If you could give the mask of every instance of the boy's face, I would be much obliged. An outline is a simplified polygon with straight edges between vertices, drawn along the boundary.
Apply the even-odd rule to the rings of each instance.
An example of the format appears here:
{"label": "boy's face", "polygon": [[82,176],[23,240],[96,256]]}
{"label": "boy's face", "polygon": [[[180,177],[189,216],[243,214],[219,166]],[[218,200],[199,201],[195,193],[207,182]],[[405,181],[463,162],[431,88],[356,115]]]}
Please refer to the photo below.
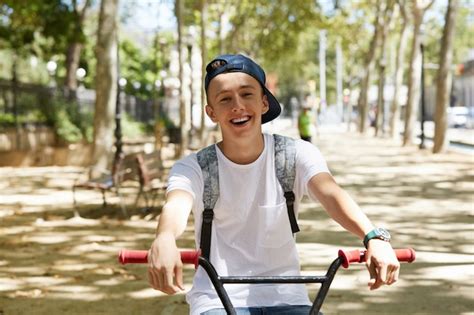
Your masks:
{"label": "boy's face", "polygon": [[221,74],[212,79],[208,87],[207,96],[208,104],[206,107],[206,112],[213,122],[218,123],[222,130],[223,135],[231,134],[238,135],[243,135],[251,131],[261,130],[261,118],[264,113],[268,111],[269,105],[266,95],[264,95],[263,90],[258,81],[246,73],[238,72],[231,72]]}

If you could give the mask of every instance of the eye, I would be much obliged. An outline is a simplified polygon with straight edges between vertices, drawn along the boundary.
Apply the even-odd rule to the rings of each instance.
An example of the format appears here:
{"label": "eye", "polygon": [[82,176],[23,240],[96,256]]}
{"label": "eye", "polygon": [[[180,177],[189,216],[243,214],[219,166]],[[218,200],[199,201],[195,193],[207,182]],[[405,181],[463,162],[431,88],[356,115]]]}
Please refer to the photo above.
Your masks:
{"label": "eye", "polygon": [[230,101],[230,97],[224,97],[219,100],[220,103],[224,103]]}
{"label": "eye", "polygon": [[253,95],[253,93],[249,92],[244,92],[243,95],[243,97],[252,97]]}

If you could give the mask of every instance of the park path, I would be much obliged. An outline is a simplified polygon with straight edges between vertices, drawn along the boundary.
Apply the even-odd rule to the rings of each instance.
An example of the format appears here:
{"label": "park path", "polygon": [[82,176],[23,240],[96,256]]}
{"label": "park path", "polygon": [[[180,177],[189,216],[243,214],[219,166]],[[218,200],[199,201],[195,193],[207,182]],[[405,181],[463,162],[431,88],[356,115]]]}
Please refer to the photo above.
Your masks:
{"label": "park path", "polygon": [[[452,152],[438,155],[412,147],[401,147],[397,142],[344,132],[342,126],[327,126],[320,129],[321,135],[313,141],[322,151],[336,179],[360,205],[376,225],[388,227],[392,233],[394,247],[414,247],[417,251],[417,262],[402,266],[401,280],[395,285],[371,293],[366,287],[368,275],[362,266],[339,271],[323,309],[325,314],[472,314],[474,310],[474,156]],[[71,184],[84,169],[75,167],[45,167],[41,168],[0,168],[0,314],[185,314],[187,310],[183,294],[167,297],[148,288],[144,266],[119,266],[116,261],[116,252],[122,248],[147,248],[153,239],[157,212],[133,211],[130,219],[123,220],[118,207],[100,208],[100,195],[88,192],[79,192],[81,218],[72,218],[71,203]],[[297,239],[304,272],[315,270],[320,274],[335,256],[339,248],[349,249],[362,247],[359,241],[330,220],[318,204],[305,200],[302,206],[299,221],[302,230]],[[281,124],[268,125],[266,129],[295,136],[295,130],[284,120]],[[193,232],[190,224],[178,246],[189,248],[193,246]],[[188,290],[193,269],[186,269],[185,275]]]}

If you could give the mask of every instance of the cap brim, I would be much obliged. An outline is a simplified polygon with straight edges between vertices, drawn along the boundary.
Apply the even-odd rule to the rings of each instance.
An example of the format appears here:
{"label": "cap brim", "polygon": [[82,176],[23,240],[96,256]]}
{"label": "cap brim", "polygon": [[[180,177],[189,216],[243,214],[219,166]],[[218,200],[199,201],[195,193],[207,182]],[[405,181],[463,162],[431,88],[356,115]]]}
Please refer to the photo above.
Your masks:
{"label": "cap brim", "polygon": [[264,86],[263,88],[266,95],[269,103],[269,107],[268,111],[264,114],[262,116],[262,124],[266,123],[276,118],[280,115],[281,111],[281,107],[278,101],[270,91]]}

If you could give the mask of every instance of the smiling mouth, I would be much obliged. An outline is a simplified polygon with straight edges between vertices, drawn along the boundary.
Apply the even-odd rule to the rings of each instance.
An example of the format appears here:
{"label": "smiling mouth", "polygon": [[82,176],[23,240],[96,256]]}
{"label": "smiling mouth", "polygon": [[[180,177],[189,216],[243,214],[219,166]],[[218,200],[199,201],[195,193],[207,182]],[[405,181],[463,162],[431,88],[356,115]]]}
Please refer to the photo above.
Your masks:
{"label": "smiling mouth", "polygon": [[235,125],[242,125],[249,121],[250,120],[250,116],[243,116],[245,117],[236,118],[231,120],[231,123]]}

